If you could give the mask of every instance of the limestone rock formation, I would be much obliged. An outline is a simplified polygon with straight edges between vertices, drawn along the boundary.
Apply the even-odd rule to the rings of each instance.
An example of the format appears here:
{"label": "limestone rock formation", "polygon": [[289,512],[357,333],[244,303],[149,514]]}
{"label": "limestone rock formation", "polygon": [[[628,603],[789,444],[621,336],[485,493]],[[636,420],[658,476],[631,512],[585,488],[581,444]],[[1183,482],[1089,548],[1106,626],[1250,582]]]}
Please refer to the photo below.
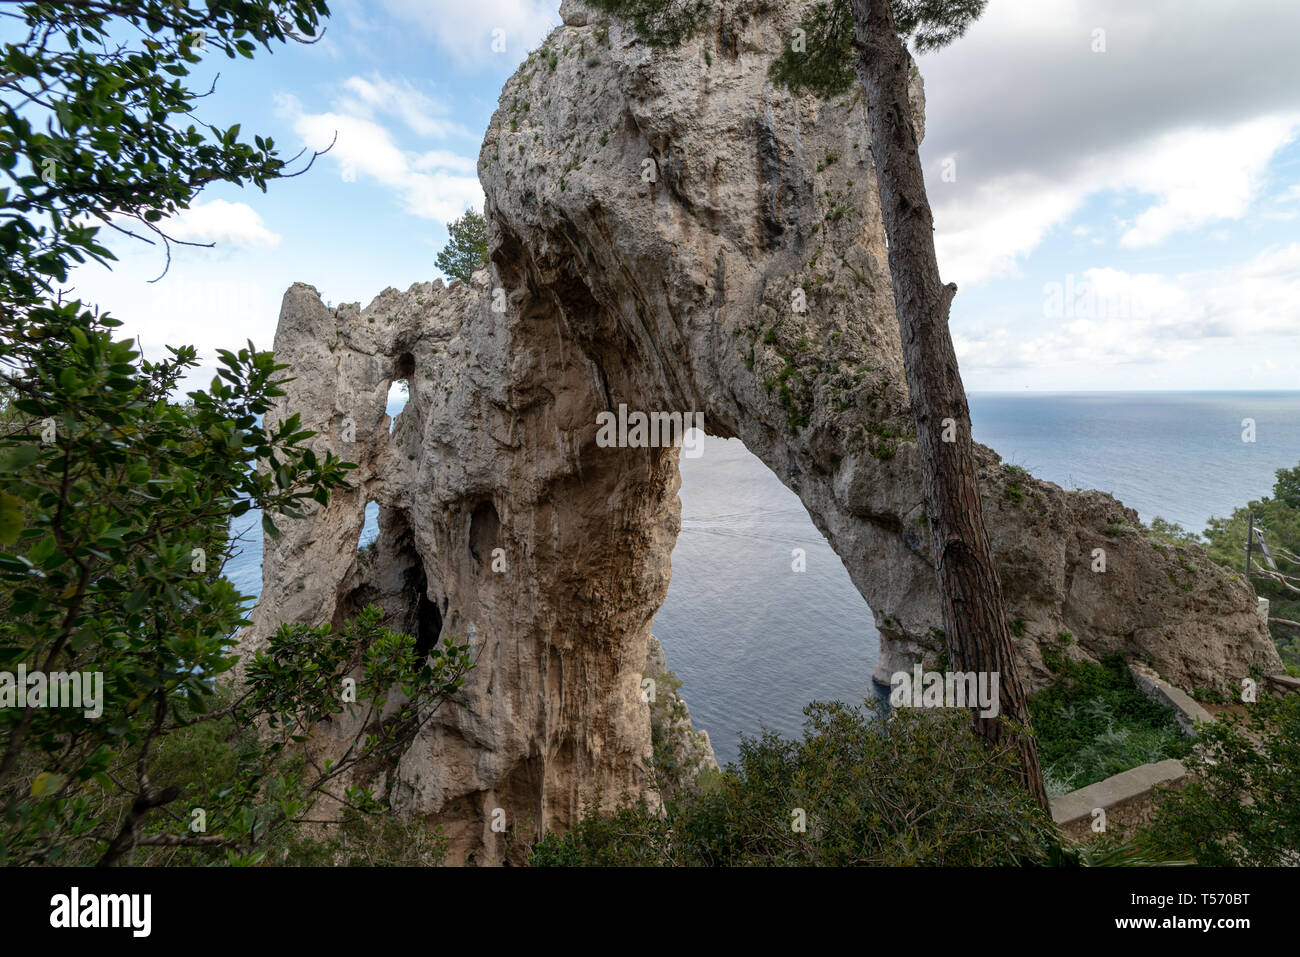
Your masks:
{"label": "limestone rock formation", "polygon": [[652,741],[654,754],[652,783],[664,800],[670,798],[675,790],[695,784],[704,770],[719,771],[719,766],[707,731],[694,728],[688,704],[678,692],[680,682],[668,667],[662,646],[653,633],[650,637],[642,682],[644,695],[650,705]]}
{"label": "limestone rock formation", "polygon": [[[311,286],[295,285],[285,295],[274,349],[295,373],[283,403],[341,457],[358,463],[355,487],[266,545],[263,595],[246,641],[253,648],[282,620],[335,621],[373,600],[427,646],[446,633],[470,638],[478,661],[462,707],[446,708],[402,760],[391,795],[398,809],[438,817],[453,839],[453,859],[489,863],[508,853],[488,822],[495,807],[519,830],[565,827],[597,788],[609,799],[644,791],[651,736],[648,704],[640,696],[653,616],[665,596],[679,520],[677,449],[600,447],[596,415],[622,405],[647,412],[701,412],[710,435],[740,438],[802,501],[874,613],[882,638],[879,678],[937,651],[940,620],[864,109],[859,93],[824,103],[774,87],[766,72],[800,5],[766,0],[718,0],[703,29],[674,50],[650,50],[625,24],[565,0],[563,22],[506,84],[478,160],[491,239],[490,266],[469,282],[384,290],[370,305],[327,309]],[[978,449],[984,507],[1028,685],[1048,679],[1039,645],[1066,642],[1070,654],[1098,657],[1119,650],[1179,685],[1226,688],[1254,667],[1281,670],[1249,587],[1192,550],[1162,547],[1142,532],[1135,513],[1099,491],[1068,491],[1003,466],[993,450]],[[355,549],[367,501],[379,503],[381,534],[372,556]],[[384,402],[392,381],[408,381],[410,401],[390,430]]]}

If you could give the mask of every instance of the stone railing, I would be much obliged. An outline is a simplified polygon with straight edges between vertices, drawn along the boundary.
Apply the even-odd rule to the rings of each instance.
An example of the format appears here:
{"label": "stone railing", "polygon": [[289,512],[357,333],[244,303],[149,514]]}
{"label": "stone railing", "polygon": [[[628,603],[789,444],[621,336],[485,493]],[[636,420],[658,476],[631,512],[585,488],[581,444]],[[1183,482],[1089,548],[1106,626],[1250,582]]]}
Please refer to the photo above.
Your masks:
{"label": "stone railing", "polygon": [[[1136,767],[1064,795],[1051,802],[1052,816],[1064,836],[1072,842],[1082,842],[1101,832],[1124,837],[1150,821],[1154,808],[1154,790],[1157,785],[1178,786],[1187,779],[1187,769],[1181,761],[1173,758]],[[1130,662],[1129,669],[1136,687],[1148,698],[1171,709],[1178,725],[1185,734],[1195,737],[1197,723],[1213,723],[1214,717],[1187,693],[1165,681],[1151,667],[1139,662]]]}
{"label": "stone railing", "polygon": [[[1150,820],[1154,809],[1154,789],[1159,785],[1179,787],[1187,780],[1188,772],[1184,764],[1175,758],[1133,768],[1064,795],[1050,802],[1053,819],[1067,840],[1077,843],[1086,841],[1102,831],[1122,838]],[[1214,717],[1187,693],[1164,680],[1149,666],[1140,662],[1129,662],[1129,669],[1136,687],[1148,698],[1171,709],[1178,725],[1185,734],[1196,737],[1198,724],[1213,723]],[[1300,679],[1284,674],[1264,675],[1264,689],[1279,694],[1300,693]],[[1269,601],[1260,598],[1258,610],[1262,617],[1268,618]]]}
{"label": "stone railing", "polygon": [[1180,728],[1184,733],[1192,736],[1196,735],[1195,724],[1200,723],[1213,723],[1214,717],[1187,693],[1165,681],[1151,667],[1139,662],[1130,662],[1129,669],[1136,687],[1148,698],[1171,709]]}
{"label": "stone railing", "polygon": [[1083,842],[1102,832],[1122,837],[1130,834],[1138,827],[1150,821],[1154,810],[1153,792],[1157,785],[1179,785],[1187,780],[1187,772],[1182,762],[1176,759],[1169,759],[1128,770],[1067,794],[1051,802],[1052,817],[1066,839],[1076,843]]}

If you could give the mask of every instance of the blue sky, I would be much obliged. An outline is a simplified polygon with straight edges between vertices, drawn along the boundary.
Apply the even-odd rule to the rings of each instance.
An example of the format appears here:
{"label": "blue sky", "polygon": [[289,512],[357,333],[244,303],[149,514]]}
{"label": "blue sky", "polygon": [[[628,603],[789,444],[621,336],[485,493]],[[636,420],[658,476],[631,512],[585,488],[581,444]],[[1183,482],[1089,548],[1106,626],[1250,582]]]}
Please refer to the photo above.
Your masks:
{"label": "blue sky", "polygon": [[[970,390],[1292,389],[1300,355],[1300,56],[1300,5],[1291,0],[1144,0],[991,0],[987,14],[961,42],[919,60],[927,85],[927,136],[923,148],[943,276],[959,284],[951,325]],[[204,356],[247,339],[269,348],[281,295],[294,280],[315,284],[326,300],[368,302],[384,288],[433,279],[448,220],[482,199],[474,171],[480,142],[505,78],[558,21],[559,0],[334,0],[326,38],[313,46],[290,45],[251,61],[211,60],[221,78],[202,115],[211,122],[272,136],[285,154],[339,140],[307,175],[258,190],[212,189],[172,226],[174,235],[217,243],[216,249],[177,248],[167,277],[150,285],[163,266],[162,252],[124,239],[110,243],[122,260],[111,273],[92,265],[73,275],[78,294],[115,312],[155,355],[165,343],[193,342]]]}

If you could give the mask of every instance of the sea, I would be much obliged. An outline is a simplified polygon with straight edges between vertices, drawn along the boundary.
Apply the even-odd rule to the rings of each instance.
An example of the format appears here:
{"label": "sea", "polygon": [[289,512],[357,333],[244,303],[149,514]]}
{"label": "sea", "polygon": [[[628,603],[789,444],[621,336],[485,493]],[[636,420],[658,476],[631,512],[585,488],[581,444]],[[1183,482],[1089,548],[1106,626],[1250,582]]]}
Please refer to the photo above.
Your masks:
{"label": "sea", "polygon": [[[790,737],[802,733],[804,706],[815,700],[860,701],[883,693],[870,680],[878,659],[878,638],[871,612],[850,581],[843,564],[811,522],[797,497],[738,441],[708,437],[700,458],[681,458],[682,529],[672,555],[672,582],[653,624],[697,727],[708,731],[720,764],[737,760],[742,736],[757,737],[765,728]],[[1199,532],[1210,518],[1270,494],[1277,469],[1300,465],[1300,392],[1202,392],[994,393],[969,394],[974,437],[1012,463],[1065,488],[1096,488],[1113,494],[1147,522],[1158,516]],[[242,531],[246,547],[227,567],[227,575],[248,595],[260,590],[260,531],[255,523]],[[362,544],[377,534],[377,513],[372,505],[361,538]],[[806,572],[791,571],[793,548],[805,549]],[[390,415],[401,409],[395,398]]]}

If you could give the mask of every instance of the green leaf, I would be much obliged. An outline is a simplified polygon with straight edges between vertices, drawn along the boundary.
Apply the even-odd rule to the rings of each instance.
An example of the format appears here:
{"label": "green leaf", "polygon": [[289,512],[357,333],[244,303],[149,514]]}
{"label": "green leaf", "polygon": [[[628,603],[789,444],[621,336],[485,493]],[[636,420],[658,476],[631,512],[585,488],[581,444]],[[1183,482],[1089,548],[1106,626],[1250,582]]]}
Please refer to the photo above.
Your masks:
{"label": "green leaf", "polygon": [[56,542],[53,535],[46,535],[34,546],[29,551],[28,556],[31,561],[36,564],[42,564],[56,552]]}
{"label": "green leaf", "polygon": [[58,791],[63,785],[66,780],[66,776],[52,772],[45,771],[38,774],[31,785],[31,796],[38,798]]}
{"label": "green leaf", "polygon": [[40,453],[40,449],[35,444],[24,444],[14,446],[5,450],[0,456],[0,472],[13,473],[20,470],[36,460]]}
{"label": "green leaf", "polygon": [[0,544],[11,545],[16,542],[24,523],[24,518],[21,500],[6,492],[0,492]]}

